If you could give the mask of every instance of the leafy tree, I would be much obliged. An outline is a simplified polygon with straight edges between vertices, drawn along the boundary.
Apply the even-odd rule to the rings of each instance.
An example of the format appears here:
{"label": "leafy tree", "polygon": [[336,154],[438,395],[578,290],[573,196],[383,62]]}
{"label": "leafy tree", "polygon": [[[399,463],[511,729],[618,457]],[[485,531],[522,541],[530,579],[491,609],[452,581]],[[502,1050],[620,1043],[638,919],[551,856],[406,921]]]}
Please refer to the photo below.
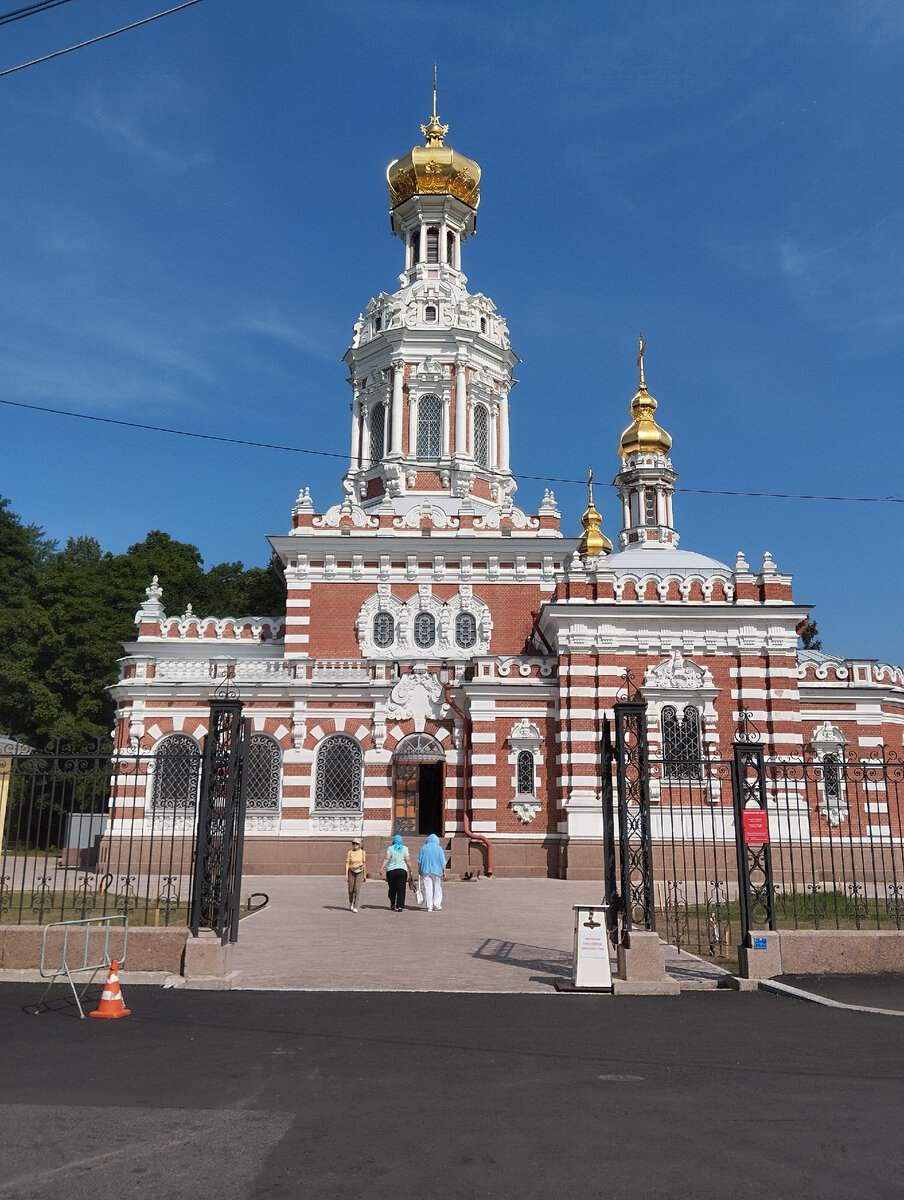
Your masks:
{"label": "leafy tree", "polygon": [[205,572],[200,551],[194,545],[178,542],[162,531],[153,531],[120,556],[105,552],[94,537],[70,538],[62,549],[46,539],[40,527],[24,525],[9,509],[9,502],[0,497],[0,732],[11,732],[39,746],[58,738],[75,745],[107,737],[113,721],[113,705],[106,688],[117,679],[123,642],[135,639],[134,615],[154,574],[164,589],[163,604],[170,616],[184,612],[190,602],[198,616],[280,615],[285,612],[285,590],[272,571],[262,568],[245,569],[241,562],[219,564]]}
{"label": "leafy tree", "polygon": [[818,631],[817,625],[815,621],[809,621],[799,633],[799,643],[801,648],[816,651],[822,651],[822,643]]}

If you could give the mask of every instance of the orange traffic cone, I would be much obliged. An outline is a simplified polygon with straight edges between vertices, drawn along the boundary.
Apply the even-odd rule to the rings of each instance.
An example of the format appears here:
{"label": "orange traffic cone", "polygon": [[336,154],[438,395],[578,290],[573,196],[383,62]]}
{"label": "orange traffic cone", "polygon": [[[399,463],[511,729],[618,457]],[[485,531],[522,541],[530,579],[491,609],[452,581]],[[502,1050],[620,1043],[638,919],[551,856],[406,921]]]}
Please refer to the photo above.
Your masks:
{"label": "orange traffic cone", "polygon": [[95,1017],[112,1019],[130,1015],[130,1010],[125,1005],[120,988],[118,976],[118,962],[113,960],[98,1008],[90,1013],[89,1017]]}

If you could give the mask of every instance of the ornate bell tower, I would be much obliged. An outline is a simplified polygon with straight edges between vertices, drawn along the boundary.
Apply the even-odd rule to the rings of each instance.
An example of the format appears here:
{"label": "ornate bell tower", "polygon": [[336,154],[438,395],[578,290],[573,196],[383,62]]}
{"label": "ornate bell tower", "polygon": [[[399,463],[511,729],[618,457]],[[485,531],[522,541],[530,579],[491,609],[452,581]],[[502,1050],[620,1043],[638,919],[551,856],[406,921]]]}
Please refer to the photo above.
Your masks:
{"label": "ornate bell tower", "polygon": [[352,344],[345,356],[353,392],[350,464],[342,483],[347,495],[367,511],[402,514],[427,502],[450,517],[468,508],[478,515],[509,499],[517,488],[509,466],[509,396],[517,357],[511,349],[507,325],[487,296],[469,294],[462,266],[463,244],[476,231],[480,167],[443,142],[449,129],[437,117],[435,85],[433,114],[421,128],[426,140],[387,169],[392,231],[404,245],[404,264],[397,291],[376,296],[355,324]]}
{"label": "ornate bell tower", "polygon": [[635,549],[674,549],[679,541],[672,514],[672,500],[677,473],[673,470],[669,454],[672,444],[671,436],[653,419],[658,404],[647,390],[644,372],[645,344],[641,335],[637,362],[639,369],[639,387],[631,402],[632,424],[622,433],[618,450],[623,465],[614,481],[622,501],[622,526],[618,540],[620,550]]}

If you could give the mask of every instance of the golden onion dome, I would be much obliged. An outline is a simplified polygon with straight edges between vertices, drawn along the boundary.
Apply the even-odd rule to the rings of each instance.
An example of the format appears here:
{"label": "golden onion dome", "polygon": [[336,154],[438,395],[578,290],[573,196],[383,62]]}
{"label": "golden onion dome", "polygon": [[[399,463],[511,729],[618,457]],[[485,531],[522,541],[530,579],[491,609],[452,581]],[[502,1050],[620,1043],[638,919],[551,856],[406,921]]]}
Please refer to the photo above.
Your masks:
{"label": "golden onion dome", "polygon": [[585,558],[606,556],[612,552],[613,544],[601,531],[602,517],[594,505],[592,487],[593,472],[591,467],[588,480],[589,496],[588,508],[583,515],[582,524],[584,531],[579,543],[577,550],[578,555]]}
{"label": "golden onion dome", "polygon": [[653,415],[657,407],[657,402],[649,393],[645,385],[643,358],[645,344],[641,335],[640,342],[640,350],[637,361],[640,371],[639,389],[631,401],[632,424],[623,432],[619,443],[618,454],[624,460],[634,454],[655,454],[667,456],[672,446],[672,440],[669,434],[656,423]]}
{"label": "golden onion dome", "polygon": [[434,87],[434,111],[427,124],[420,127],[426,138],[426,146],[416,146],[406,155],[390,164],[387,171],[391,209],[415,195],[452,195],[475,210],[479,203],[479,182],[481,173],[479,165],[442,142],[450,126],[441,124],[436,113],[436,96]]}

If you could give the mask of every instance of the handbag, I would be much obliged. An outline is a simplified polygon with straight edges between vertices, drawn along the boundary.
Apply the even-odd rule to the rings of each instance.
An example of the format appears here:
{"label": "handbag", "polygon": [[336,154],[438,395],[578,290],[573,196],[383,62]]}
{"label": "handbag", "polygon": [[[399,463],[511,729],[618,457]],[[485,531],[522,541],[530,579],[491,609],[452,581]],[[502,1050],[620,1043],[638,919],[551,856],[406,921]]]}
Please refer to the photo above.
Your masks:
{"label": "handbag", "polygon": [[421,881],[418,877],[415,888],[415,896],[418,904],[422,904],[424,899]]}

